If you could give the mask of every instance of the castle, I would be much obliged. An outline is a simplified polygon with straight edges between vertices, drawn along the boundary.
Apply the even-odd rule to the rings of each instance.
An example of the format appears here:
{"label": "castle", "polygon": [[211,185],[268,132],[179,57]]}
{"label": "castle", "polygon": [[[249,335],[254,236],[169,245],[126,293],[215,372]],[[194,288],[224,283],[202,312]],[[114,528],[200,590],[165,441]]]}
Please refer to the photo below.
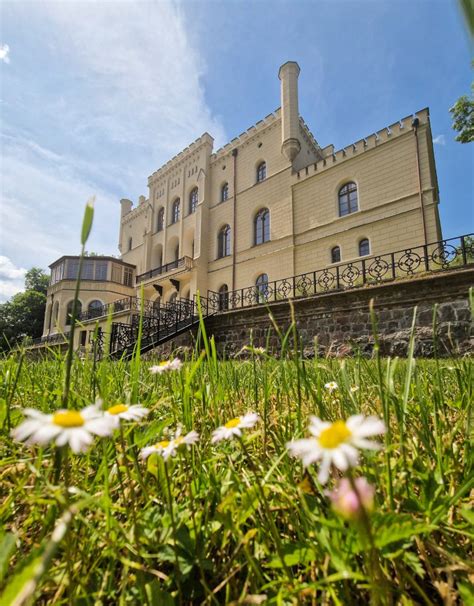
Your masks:
{"label": "castle", "polygon": [[[80,296],[82,329],[78,338],[84,346],[97,320],[105,317],[112,303],[114,315],[121,322],[128,322],[130,308],[121,301],[138,297],[142,288],[146,300],[160,305],[189,300],[197,293],[219,293],[222,311],[227,308],[229,292],[251,286],[264,293],[269,282],[362,258],[438,241],[442,238],[438,210],[438,187],[428,109],[424,109],[337,151],[330,145],[321,147],[299,114],[298,103],[299,64],[290,61],[281,66],[278,74],[281,82],[281,107],[214,152],[212,136],[206,133],[148,177],[148,197],[140,196],[136,207],[129,199],[122,199],[119,241],[120,259],[109,257],[89,257],[84,260]],[[79,258],[65,255],[52,264],[43,338],[68,332]]]}

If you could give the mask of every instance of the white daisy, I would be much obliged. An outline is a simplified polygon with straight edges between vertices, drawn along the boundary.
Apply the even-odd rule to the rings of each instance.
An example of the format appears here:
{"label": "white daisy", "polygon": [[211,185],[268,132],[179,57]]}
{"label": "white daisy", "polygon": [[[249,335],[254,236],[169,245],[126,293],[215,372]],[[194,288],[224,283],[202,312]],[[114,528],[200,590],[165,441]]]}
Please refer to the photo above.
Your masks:
{"label": "white daisy", "polygon": [[304,466],[308,466],[321,458],[321,465],[318,478],[321,483],[327,483],[331,464],[343,471],[358,464],[358,449],[380,449],[380,444],[367,440],[367,437],[385,433],[385,424],[375,416],[365,417],[361,415],[350,416],[346,421],[339,420],[333,423],[323,421],[313,416],[310,423],[309,430],[313,437],[306,439],[295,440],[286,444],[292,456],[301,458]]}
{"label": "white daisy", "polygon": [[229,439],[235,436],[242,436],[242,429],[251,428],[261,419],[258,414],[251,412],[239,417],[237,417],[229,421],[224,425],[213,431],[211,443],[215,443],[225,439]]}
{"label": "white daisy", "polygon": [[105,415],[111,417],[115,424],[116,429],[119,425],[121,419],[126,420],[134,421],[138,421],[148,415],[150,411],[146,408],[140,405],[135,405],[117,404],[105,410]]}
{"label": "white daisy", "polygon": [[338,384],[334,381],[332,381],[325,384],[325,388],[331,393],[334,391],[338,389]]}
{"label": "white daisy", "polygon": [[189,447],[196,443],[199,439],[199,434],[193,430],[184,436],[181,435],[181,430],[179,427],[174,438],[170,440],[164,440],[142,449],[140,455],[142,459],[147,459],[152,454],[159,454],[165,461],[170,457],[175,455],[177,450],[180,446],[185,445]]}
{"label": "white daisy", "polygon": [[176,359],[161,362],[157,365],[150,367],[149,370],[152,374],[160,374],[168,372],[180,370],[183,364],[179,358],[174,358]]}
{"label": "white daisy", "polygon": [[356,393],[359,389],[359,387],[357,386],[351,386],[350,389],[350,393]]}
{"label": "white daisy", "polygon": [[23,441],[28,444],[35,444],[44,445],[53,441],[59,446],[69,445],[74,453],[85,452],[92,442],[94,434],[104,437],[112,434],[114,427],[114,421],[95,406],[91,405],[80,411],[72,410],[59,410],[52,414],[46,414],[34,409],[25,409],[24,414],[28,418],[12,431],[12,437],[19,441]]}

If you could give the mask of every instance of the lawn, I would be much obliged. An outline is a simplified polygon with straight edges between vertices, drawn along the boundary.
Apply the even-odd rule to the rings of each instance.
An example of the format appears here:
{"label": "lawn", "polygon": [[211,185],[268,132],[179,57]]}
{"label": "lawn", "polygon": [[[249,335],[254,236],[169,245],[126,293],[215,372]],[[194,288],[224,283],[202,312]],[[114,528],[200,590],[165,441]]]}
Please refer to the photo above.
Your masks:
{"label": "lawn", "polygon": [[[471,546],[473,514],[469,506],[474,486],[470,445],[473,385],[471,359],[407,360],[354,357],[306,360],[284,339],[280,360],[250,347],[245,360],[218,360],[211,340],[204,339],[204,348],[189,354],[181,367],[150,372],[156,363],[135,358],[129,362],[73,358],[65,401],[66,357],[54,354],[39,362],[15,354],[1,361],[1,499],[0,576],[1,604],[120,604],[450,604],[473,603]],[[84,435],[59,448],[46,428],[57,417],[38,417],[34,444],[25,444],[27,431],[11,434],[24,422],[26,407],[52,414],[65,405],[77,412],[95,402],[110,413],[94,412],[104,437],[94,436],[89,446]],[[362,419],[348,420],[354,415],[377,418],[365,436],[379,444],[378,450],[353,445]],[[61,431],[77,429],[70,411],[59,424]],[[328,424],[313,421],[313,441],[294,444],[307,436],[312,414]],[[334,456],[326,478],[320,454]],[[300,457],[309,452],[315,455],[306,467]],[[147,411],[130,407],[139,404]]]}

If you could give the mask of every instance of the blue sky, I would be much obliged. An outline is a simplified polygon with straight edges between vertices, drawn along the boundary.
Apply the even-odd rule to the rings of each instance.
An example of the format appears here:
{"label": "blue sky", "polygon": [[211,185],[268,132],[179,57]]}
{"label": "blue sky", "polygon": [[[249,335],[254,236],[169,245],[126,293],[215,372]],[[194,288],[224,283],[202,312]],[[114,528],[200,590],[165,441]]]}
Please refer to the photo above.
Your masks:
{"label": "blue sky", "polygon": [[276,2],[262,1],[183,2],[105,1],[21,2],[1,2],[0,59],[1,162],[0,301],[21,289],[25,270],[34,265],[45,267],[60,255],[77,253],[81,217],[85,201],[93,194],[97,195],[95,224],[89,250],[117,255],[119,199],[146,194],[147,176],[206,130],[214,136],[216,148],[280,106],[278,68],[287,59],[300,63],[300,111],[322,147],[331,143],[340,148],[422,108],[430,106],[441,200],[440,210],[445,238],[474,230],[473,146],[455,143],[448,109],[460,95],[468,93],[472,76],[470,64],[472,47],[456,1],[341,0]]}

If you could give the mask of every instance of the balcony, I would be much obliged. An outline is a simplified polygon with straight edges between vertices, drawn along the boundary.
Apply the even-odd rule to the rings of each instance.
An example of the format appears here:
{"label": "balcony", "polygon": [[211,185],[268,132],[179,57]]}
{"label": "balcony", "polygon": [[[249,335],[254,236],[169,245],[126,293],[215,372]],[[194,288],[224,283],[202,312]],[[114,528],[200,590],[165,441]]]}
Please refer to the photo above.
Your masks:
{"label": "balcony", "polygon": [[186,256],[179,259],[153,269],[137,276],[136,281],[137,284],[159,277],[167,277],[170,275],[180,273],[191,270],[193,266],[193,261],[191,257]]}

